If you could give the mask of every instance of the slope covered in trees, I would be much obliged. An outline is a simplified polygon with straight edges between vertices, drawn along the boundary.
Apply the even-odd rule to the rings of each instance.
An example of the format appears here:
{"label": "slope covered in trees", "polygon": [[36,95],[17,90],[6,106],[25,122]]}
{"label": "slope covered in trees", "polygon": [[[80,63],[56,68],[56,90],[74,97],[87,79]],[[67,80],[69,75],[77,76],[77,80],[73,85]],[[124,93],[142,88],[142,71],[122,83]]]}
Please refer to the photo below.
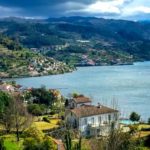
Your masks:
{"label": "slope covered in trees", "polygon": [[96,65],[103,65],[122,64],[131,63],[137,60],[150,60],[150,22],[137,22],[121,20],[109,20],[100,18],[90,17],[63,17],[61,18],[51,18],[43,20],[29,20],[17,18],[9,18],[0,20],[0,30],[3,34],[8,36],[23,44],[25,47],[32,48],[36,48],[37,51],[64,62],[77,65],[78,64],[82,65],[87,64],[92,61]]}
{"label": "slope covered in trees", "polygon": [[40,54],[33,52],[29,51],[27,48],[23,48],[19,43],[14,41],[7,37],[2,35],[0,35],[0,77],[17,77],[32,76],[36,76],[52,74],[57,74],[67,72],[69,72],[73,70],[72,68],[68,66],[64,63],[57,61],[52,58],[45,57]]}

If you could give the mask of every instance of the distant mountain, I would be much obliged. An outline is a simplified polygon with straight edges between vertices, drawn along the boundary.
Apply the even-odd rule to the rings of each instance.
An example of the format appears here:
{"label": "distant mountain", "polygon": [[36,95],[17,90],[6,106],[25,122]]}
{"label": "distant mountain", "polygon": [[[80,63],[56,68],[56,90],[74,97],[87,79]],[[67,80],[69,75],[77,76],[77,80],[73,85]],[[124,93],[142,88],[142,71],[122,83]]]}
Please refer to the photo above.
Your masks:
{"label": "distant mountain", "polygon": [[0,32],[12,38],[16,39],[26,47],[33,49],[46,55],[54,58],[61,61],[65,61],[67,63],[77,65],[103,65],[122,64],[131,63],[137,60],[150,60],[150,22],[146,21],[140,22],[127,21],[123,20],[103,19],[104,18],[86,17],[75,16],[73,17],[49,18],[44,20],[20,19],[14,18],[16,19],[6,19],[0,20]]}

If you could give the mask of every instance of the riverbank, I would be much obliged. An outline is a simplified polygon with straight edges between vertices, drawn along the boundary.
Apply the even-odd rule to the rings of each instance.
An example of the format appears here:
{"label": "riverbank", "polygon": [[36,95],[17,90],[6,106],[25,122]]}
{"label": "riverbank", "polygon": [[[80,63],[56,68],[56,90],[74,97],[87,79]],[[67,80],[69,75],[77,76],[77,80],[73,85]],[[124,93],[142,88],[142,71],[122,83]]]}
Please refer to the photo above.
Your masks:
{"label": "riverbank", "polygon": [[87,96],[92,97],[94,104],[97,104],[98,99],[102,104],[111,105],[114,98],[115,99],[118,107],[121,107],[122,117],[126,118],[131,112],[136,110],[141,116],[144,121],[150,117],[150,113],[149,109],[150,101],[149,102],[150,97],[149,88],[150,82],[150,78],[149,74],[150,70],[150,62],[138,62],[133,65],[115,66],[108,66],[82,67],[78,67],[76,72],[54,75],[35,77],[22,78],[12,79],[6,79],[9,80],[15,80],[19,84],[24,86],[22,87],[41,87],[41,85],[45,85],[47,88],[56,89],[60,89],[60,90],[64,96],[68,96],[68,94],[73,92],[82,93]]}
{"label": "riverbank", "polygon": [[21,74],[16,73],[16,75],[11,76],[7,73],[3,72],[0,72],[0,79],[6,79],[19,78],[23,78],[36,77],[47,76],[52,75],[56,75],[68,73],[72,73],[72,72],[77,70],[78,67],[93,67],[100,66],[98,67],[103,66],[121,66],[130,65],[134,65],[134,63],[140,62],[144,62],[142,61],[139,61],[135,62],[129,62],[113,64],[109,64],[105,63],[101,64],[97,64],[93,65],[89,64],[80,64],[76,65],[73,67],[65,66],[65,67],[63,70],[62,68],[59,70],[50,71],[44,72],[44,71],[39,73],[38,71],[30,71],[27,73],[23,75]]}

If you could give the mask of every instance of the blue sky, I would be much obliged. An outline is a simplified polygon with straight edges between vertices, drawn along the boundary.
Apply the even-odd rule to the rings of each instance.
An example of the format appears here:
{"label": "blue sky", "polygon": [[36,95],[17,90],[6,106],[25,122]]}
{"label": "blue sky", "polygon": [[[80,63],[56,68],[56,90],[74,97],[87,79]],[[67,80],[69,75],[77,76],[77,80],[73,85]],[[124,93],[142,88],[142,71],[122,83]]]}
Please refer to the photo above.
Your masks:
{"label": "blue sky", "polygon": [[150,20],[150,0],[0,0],[0,17],[6,17],[13,16],[17,17],[36,18],[58,17],[65,16],[91,16],[107,18],[119,19],[136,20]]}

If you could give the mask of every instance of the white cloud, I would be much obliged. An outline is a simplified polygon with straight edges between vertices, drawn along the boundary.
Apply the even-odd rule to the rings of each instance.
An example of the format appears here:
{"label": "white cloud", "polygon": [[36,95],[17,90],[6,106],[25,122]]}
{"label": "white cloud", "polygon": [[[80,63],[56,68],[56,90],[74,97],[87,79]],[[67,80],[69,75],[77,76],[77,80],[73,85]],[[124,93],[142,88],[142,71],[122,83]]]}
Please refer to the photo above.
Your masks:
{"label": "white cloud", "polygon": [[[110,14],[121,14],[121,10],[125,3],[127,3],[133,0],[107,0],[101,1],[103,0],[98,0],[93,3],[88,5],[82,5],[82,8],[76,9],[72,9],[68,11],[65,12],[70,13],[74,13],[78,12],[92,14],[105,14],[103,13]],[[78,3],[79,6],[80,4],[81,6],[81,3]],[[76,4],[73,6],[76,6],[77,4],[76,2]],[[71,4],[73,3],[69,3],[67,4]],[[71,5],[67,5],[65,6],[69,6]]]}
{"label": "white cloud", "polygon": [[17,15],[20,10],[19,8],[12,8],[1,6],[0,7],[0,17],[4,17],[2,16],[7,17],[11,16],[10,15],[12,16],[15,15],[13,16]]}
{"label": "white cloud", "polygon": [[139,13],[150,13],[150,7],[143,6],[139,6],[139,7],[125,8],[123,11],[123,14],[126,15],[131,15]]}
{"label": "white cloud", "polygon": [[102,1],[98,1],[88,6],[84,9],[81,11],[92,13],[114,13],[118,14],[120,13],[120,9],[119,7],[123,5],[124,1],[125,0],[114,0],[112,1],[107,1],[109,2]]}

